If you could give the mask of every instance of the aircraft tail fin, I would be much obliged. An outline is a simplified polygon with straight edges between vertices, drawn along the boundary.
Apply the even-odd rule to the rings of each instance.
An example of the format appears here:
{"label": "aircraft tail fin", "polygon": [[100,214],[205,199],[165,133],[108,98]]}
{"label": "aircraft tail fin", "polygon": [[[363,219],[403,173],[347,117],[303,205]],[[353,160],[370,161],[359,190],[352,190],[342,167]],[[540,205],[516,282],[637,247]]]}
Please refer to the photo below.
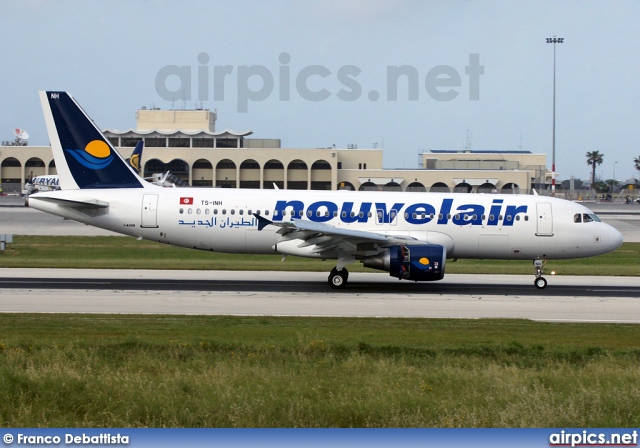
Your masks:
{"label": "aircraft tail fin", "polygon": [[129,165],[140,176],[140,163],[144,146],[144,141],[140,140],[136,145],[133,152],[132,151],[131,157],[126,159],[126,161]]}
{"label": "aircraft tail fin", "polygon": [[68,92],[39,92],[46,124],[62,189],[144,188],[150,185],[142,180],[118,153],[94,123]]}

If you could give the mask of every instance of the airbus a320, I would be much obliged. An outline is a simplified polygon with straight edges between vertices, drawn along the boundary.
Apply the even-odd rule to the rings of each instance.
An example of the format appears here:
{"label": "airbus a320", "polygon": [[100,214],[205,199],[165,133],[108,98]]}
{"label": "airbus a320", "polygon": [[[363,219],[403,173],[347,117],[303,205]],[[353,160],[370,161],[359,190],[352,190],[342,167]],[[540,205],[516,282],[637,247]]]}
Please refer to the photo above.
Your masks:
{"label": "airbus a320", "polygon": [[247,254],[277,254],[337,260],[327,279],[331,288],[344,288],[348,280],[348,265],[358,261],[371,268],[382,270],[401,280],[434,281],[444,278],[447,259],[483,259],[532,260],[535,268],[534,286],[541,289],[547,287],[542,268],[545,260],[589,257],[611,252],[622,244],[622,235],[582,205],[561,199],[534,195],[516,195],[447,193],[319,191],[192,188],[166,189],[145,181],[126,163],[71,95],[66,92],[39,92],[62,190],[36,193],[27,199],[30,207],[90,225],[139,238],[199,250]]}

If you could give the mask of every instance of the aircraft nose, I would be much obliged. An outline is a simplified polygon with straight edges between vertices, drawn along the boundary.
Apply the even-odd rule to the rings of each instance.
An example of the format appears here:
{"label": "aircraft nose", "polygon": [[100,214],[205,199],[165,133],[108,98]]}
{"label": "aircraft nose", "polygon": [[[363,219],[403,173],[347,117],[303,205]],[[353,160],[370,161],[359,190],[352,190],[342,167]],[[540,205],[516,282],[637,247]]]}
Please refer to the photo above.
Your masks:
{"label": "aircraft nose", "polygon": [[616,229],[610,226],[608,237],[608,242],[612,251],[618,248],[622,245],[623,241],[623,237],[621,233]]}

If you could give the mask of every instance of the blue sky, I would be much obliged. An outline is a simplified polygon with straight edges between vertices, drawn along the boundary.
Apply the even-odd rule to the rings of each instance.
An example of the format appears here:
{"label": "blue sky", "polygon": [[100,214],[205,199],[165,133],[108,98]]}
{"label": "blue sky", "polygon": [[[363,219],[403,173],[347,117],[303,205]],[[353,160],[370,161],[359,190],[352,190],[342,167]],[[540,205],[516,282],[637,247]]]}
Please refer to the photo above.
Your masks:
{"label": "blue sky", "polygon": [[[429,149],[464,149],[469,129],[472,150],[525,150],[546,154],[551,168],[553,46],[544,40],[555,35],[566,40],[557,46],[556,163],[560,178],[590,178],[585,152],[599,149],[605,160],[598,173],[608,179],[614,175],[621,181],[639,173],[633,168],[633,157],[640,157],[639,90],[640,1],[394,1],[336,0],[311,2],[277,1],[58,1],[34,0],[19,2],[0,0],[1,20],[4,37],[0,46],[1,73],[0,138],[12,139],[12,129],[19,126],[30,132],[32,145],[47,145],[48,141],[36,91],[41,90],[69,90],[101,128],[124,129],[135,127],[135,111],[142,106],[173,107],[193,107],[201,96],[204,107],[218,110],[217,129],[252,130],[255,138],[280,138],[284,147],[343,147],[355,143],[360,148],[383,147],[385,168],[418,168],[418,152]],[[409,82],[406,76],[399,77],[397,100],[389,99],[388,71],[400,66],[417,77]],[[472,75],[464,72],[475,54],[484,73],[476,74],[477,98],[473,98]],[[171,65],[190,71],[192,77],[165,76]],[[215,76],[225,65],[229,75]],[[175,91],[174,102],[168,99],[166,91]],[[164,92],[155,87],[162,81]],[[443,92],[453,98],[442,100]]]}

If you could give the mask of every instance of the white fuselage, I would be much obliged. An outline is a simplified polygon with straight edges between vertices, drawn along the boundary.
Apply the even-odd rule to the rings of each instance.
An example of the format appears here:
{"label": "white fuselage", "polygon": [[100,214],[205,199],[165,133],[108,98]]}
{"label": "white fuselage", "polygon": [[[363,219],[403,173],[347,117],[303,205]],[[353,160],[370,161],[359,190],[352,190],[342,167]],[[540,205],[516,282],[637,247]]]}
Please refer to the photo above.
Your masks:
{"label": "white fuselage", "polygon": [[[577,215],[595,216],[587,207],[567,201],[543,196],[445,193],[427,193],[222,189],[206,188],[184,188],[178,189],[141,188],[137,189],[116,189],[66,190],[34,194],[28,199],[31,207],[115,232],[178,246],[219,252],[268,254],[276,252],[313,257],[313,245],[299,248],[300,244],[279,244],[281,237],[271,225],[259,231],[254,212],[274,222],[289,221],[293,218],[323,223],[337,228],[409,236],[421,242],[439,244],[445,247],[449,258],[538,259],[562,259],[594,256],[612,251],[622,243],[622,235],[610,226],[597,220],[576,220]],[[75,201],[94,200],[108,203],[108,207],[97,210],[65,207],[39,198],[48,197]]]}

